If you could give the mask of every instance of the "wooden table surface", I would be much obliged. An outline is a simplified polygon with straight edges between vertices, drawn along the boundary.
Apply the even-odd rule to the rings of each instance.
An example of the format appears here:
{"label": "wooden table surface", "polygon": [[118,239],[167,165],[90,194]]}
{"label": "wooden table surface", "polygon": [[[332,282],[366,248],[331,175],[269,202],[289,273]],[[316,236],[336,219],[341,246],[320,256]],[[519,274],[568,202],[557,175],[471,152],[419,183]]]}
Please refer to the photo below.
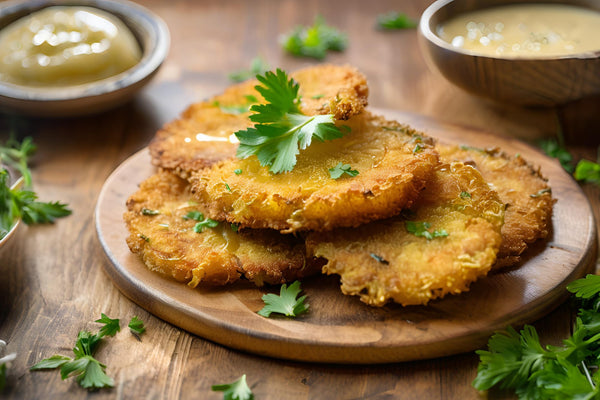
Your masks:
{"label": "wooden table surface", "polygon": [[[247,67],[253,58],[260,55],[272,66],[291,70],[317,63],[313,60],[296,58],[283,54],[278,41],[281,35],[299,24],[310,24],[318,13],[349,36],[348,50],[329,55],[327,62],[353,64],[365,73],[370,83],[370,106],[418,113],[446,122],[475,127],[494,133],[533,142],[556,134],[561,120],[563,129],[571,141],[570,148],[576,155],[596,159],[599,101],[590,101],[556,109],[524,109],[480,100],[456,88],[428,68],[420,52],[415,30],[384,32],[373,29],[377,14],[397,9],[417,18],[430,1],[318,1],[268,0],[248,2],[241,0],[220,1],[148,0],[142,3],[164,19],[170,29],[172,42],[169,57],[152,83],[130,104],[99,115],[70,119],[36,119],[0,114],[0,141],[4,143],[12,130],[20,138],[31,135],[39,148],[31,163],[35,189],[43,201],[60,200],[69,204],[74,214],[47,226],[21,226],[10,242],[0,250],[0,338],[8,342],[8,350],[19,354],[7,373],[7,386],[1,398],[53,398],[136,399],[187,398],[220,399],[223,394],[211,391],[211,385],[233,381],[244,373],[257,399],[476,399],[485,397],[470,386],[479,360],[474,353],[423,361],[371,366],[329,365],[283,361],[237,352],[194,336],[147,313],[120,293],[102,270],[108,262],[96,236],[93,214],[97,197],[107,176],[125,159],[148,144],[157,129],[183,111],[188,104],[218,93],[229,84],[228,73]],[[140,342],[124,331],[98,350],[97,357],[108,365],[107,374],[115,379],[115,387],[88,394],[71,379],[63,382],[57,372],[28,372],[29,365],[57,353],[69,355],[79,330],[99,328],[93,321],[103,313],[126,322],[135,315],[145,321],[147,331]],[[543,342],[556,344],[569,335],[572,313],[566,303],[535,323]],[[583,187],[596,214],[600,205],[600,189],[587,185]],[[488,398],[512,398],[506,393],[490,392]]]}

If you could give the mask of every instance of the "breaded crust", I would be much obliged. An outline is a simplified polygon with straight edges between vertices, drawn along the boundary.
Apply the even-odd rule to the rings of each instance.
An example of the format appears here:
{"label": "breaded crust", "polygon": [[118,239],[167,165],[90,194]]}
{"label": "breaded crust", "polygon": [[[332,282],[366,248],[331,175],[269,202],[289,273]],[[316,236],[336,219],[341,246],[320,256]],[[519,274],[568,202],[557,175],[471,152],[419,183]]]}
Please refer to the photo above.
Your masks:
{"label": "breaded crust", "polygon": [[[441,164],[412,209],[412,213],[371,223],[356,229],[339,229],[324,233],[309,233],[306,244],[309,255],[326,258],[327,262],[323,269],[324,273],[340,275],[343,294],[358,295],[363,302],[373,306],[381,306],[391,300],[404,306],[427,304],[430,300],[467,291],[470,283],[487,274],[495,260],[501,240],[500,231],[503,219],[504,205],[475,169],[461,163]],[[429,222],[429,231],[447,232],[447,236],[429,239],[417,236],[407,230],[407,219],[416,223]]]}
{"label": "breaded crust", "polygon": [[[261,166],[255,156],[244,159],[231,159],[194,173],[190,179],[194,196],[206,209],[211,218],[226,221],[250,228],[272,228],[286,233],[304,230],[324,231],[339,227],[355,227],[367,222],[392,216],[410,205],[424,187],[438,162],[438,156],[433,147],[433,141],[409,127],[365,112],[343,123],[351,128],[351,132],[342,138],[324,142],[315,141],[298,155],[296,167],[288,173],[274,174]],[[343,176],[336,180],[331,178],[329,170],[341,162],[360,172],[357,177]]]}
{"label": "breaded crust", "polygon": [[187,181],[166,171],[157,174],[142,182],[139,190],[128,199],[127,204],[128,211],[124,215],[124,219],[130,232],[127,243],[131,251],[140,255],[144,263],[152,270],[172,277],[193,287],[199,284],[208,285],[224,285],[235,281],[243,277],[260,286],[266,283],[278,284],[298,279],[319,272],[319,266],[306,262],[304,243],[292,235],[282,235],[273,230],[247,231],[234,231],[230,224],[220,223],[216,228],[205,228],[198,234],[194,230],[197,221],[182,218],[191,211],[203,211],[191,198]]}
{"label": "breaded crust", "polygon": [[520,259],[521,255],[529,245],[539,239],[547,237],[550,229],[553,205],[555,201],[552,197],[551,190],[539,169],[532,166],[519,155],[511,157],[496,148],[484,150],[470,147],[438,144],[438,150],[443,160],[448,161],[460,161],[468,163],[477,168],[484,178],[499,195],[501,200],[506,204],[505,222],[502,231],[503,239],[494,269],[500,268],[516,264]]}
{"label": "breaded crust", "polygon": [[[223,93],[205,101],[193,104],[176,120],[169,123],[159,130],[149,146],[153,164],[165,169],[172,170],[184,178],[188,176],[189,172],[204,168],[224,159],[235,156],[238,141],[230,140],[233,133],[251,126],[249,107],[255,103],[252,97],[262,103],[263,99],[254,87],[259,83],[255,79],[228,87]],[[368,88],[365,76],[356,69],[348,66],[320,65],[293,72],[291,76],[300,84],[301,110],[308,115],[333,113],[338,120],[344,120],[362,112],[368,101]]]}

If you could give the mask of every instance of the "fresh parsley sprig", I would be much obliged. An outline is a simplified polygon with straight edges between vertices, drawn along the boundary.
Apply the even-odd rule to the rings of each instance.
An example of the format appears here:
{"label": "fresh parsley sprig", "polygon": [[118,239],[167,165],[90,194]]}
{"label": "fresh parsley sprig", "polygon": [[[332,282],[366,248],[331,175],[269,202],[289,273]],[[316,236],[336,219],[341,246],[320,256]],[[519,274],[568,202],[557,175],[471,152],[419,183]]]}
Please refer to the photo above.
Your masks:
{"label": "fresh parsley sprig", "polygon": [[586,277],[575,281],[567,286],[567,290],[581,300],[581,307],[575,322],[572,335],[563,341],[563,346],[542,346],[535,328],[526,324],[519,333],[511,327],[502,332],[496,332],[488,341],[488,350],[480,350],[476,352],[480,358],[477,375],[472,385],[479,390],[487,390],[495,387],[514,390],[520,399],[545,399],[570,398],[593,399],[600,397],[600,316],[600,276],[589,275]]}
{"label": "fresh parsley sprig", "polygon": [[280,290],[280,295],[270,294],[266,294],[261,297],[265,304],[265,305],[262,309],[258,311],[258,314],[265,317],[270,317],[271,313],[278,313],[290,317],[295,317],[308,311],[309,305],[305,303],[306,295],[297,298],[301,291],[300,285],[300,281],[296,281],[289,285],[289,288],[286,284],[282,284]]}
{"label": "fresh parsley sprig", "polygon": [[439,230],[430,231],[431,226],[432,225],[428,222],[405,221],[405,226],[408,232],[418,237],[424,237],[429,240],[436,238],[447,237],[448,235],[447,231],[443,229]]}
{"label": "fresh parsley sprig", "polygon": [[262,166],[269,166],[269,170],[273,173],[289,172],[295,167],[297,153],[310,145],[313,137],[321,141],[330,140],[342,137],[345,133],[335,125],[333,115],[325,115],[305,116],[300,110],[299,86],[293,79],[289,79],[285,71],[278,69],[275,73],[270,71],[263,76],[258,74],[257,78],[261,84],[255,87],[264,98],[267,104],[254,105],[249,109],[255,113],[250,116],[250,120],[256,123],[255,127],[234,132],[240,142],[237,152],[237,157],[243,159],[255,155]]}
{"label": "fresh parsley sprig", "polygon": [[102,327],[96,335],[88,331],[80,331],[73,349],[74,358],[61,355],[55,355],[41,361],[30,367],[30,371],[60,368],[61,378],[64,380],[73,375],[82,387],[90,390],[115,386],[112,378],[108,377],[105,373],[106,366],[93,357],[103,338],[107,336],[114,336],[120,329],[119,319],[112,319],[102,313],[101,318],[95,321],[104,325]]}
{"label": "fresh parsley sprig", "polygon": [[321,60],[325,58],[328,50],[337,51],[345,51],[348,42],[347,36],[336,29],[326,24],[325,19],[321,16],[317,16],[312,26],[306,27],[300,26],[296,28],[282,39],[282,47],[290,54],[297,56],[309,57]]}
{"label": "fresh parsley sprig", "polygon": [[254,396],[247,384],[245,373],[237,380],[231,383],[214,385],[211,388],[212,391],[219,391],[223,392],[223,400],[253,400]]}

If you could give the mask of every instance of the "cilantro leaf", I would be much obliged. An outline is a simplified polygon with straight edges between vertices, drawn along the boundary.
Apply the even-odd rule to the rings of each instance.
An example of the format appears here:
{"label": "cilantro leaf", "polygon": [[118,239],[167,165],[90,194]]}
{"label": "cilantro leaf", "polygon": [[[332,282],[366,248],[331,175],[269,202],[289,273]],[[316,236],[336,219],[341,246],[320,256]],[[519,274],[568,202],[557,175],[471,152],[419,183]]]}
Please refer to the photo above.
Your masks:
{"label": "cilantro leaf", "polygon": [[190,220],[200,221],[204,220],[204,215],[202,212],[198,211],[189,211],[184,217],[183,215],[183,219],[188,220],[192,219]]}
{"label": "cilantro leaf", "polygon": [[223,391],[224,400],[253,400],[254,396],[252,392],[248,386],[246,380],[246,376],[244,373],[239,379],[234,382],[226,384],[222,384],[214,385],[211,388],[212,391]]}
{"label": "cilantro leaf", "polygon": [[588,299],[597,295],[600,293],[600,276],[598,275],[588,274],[585,278],[579,279],[574,281],[567,285],[567,290],[572,293],[579,298]]}
{"label": "cilantro leaf", "polygon": [[436,230],[430,233],[431,223],[426,222],[405,221],[405,226],[408,232],[413,234],[418,237],[424,237],[429,240],[436,238],[447,237],[448,233],[444,230]]}
{"label": "cilantro leaf", "polygon": [[7,141],[5,146],[0,146],[0,164],[4,164],[15,169],[23,176],[25,187],[32,187],[32,182],[31,171],[29,170],[28,163],[29,157],[35,153],[36,148],[31,137],[25,137],[21,143],[11,138]]}
{"label": "cilantro leaf", "polygon": [[270,69],[269,65],[260,57],[256,57],[251,60],[250,66],[248,70],[240,70],[229,74],[229,79],[234,82],[241,82],[253,78],[257,75],[263,74]]}
{"label": "cilantro leaf", "polygon": [[388,30],[411,29],[417,27],[417,22],[403,13],[397,12],[390,12],[386,14],[381,14],[377,16],[377,26],[381,29]]}
{"label": "cilantro leaf", "polygon": [[283,38],[282,45],[285,51],[295,56],[309,57],[321,60],[325,58],[328,50],[337,51],[343,51],[347,46],[347,36],[336,29],[327,25],[322,16],[316,16],[313,26],[307,27],[298,26],[290,33]]}
{"label": "cilantro leaf", "polygon": [[293,79],[289,79],[285,72],[279,69],[274,73],[269,71],[263,76],[256,76],[260,83],[256,88],[265,99],[268,104],[252,105],[251,110],[255,113],[249,117],[256,125],[252,128],[235,132],[236,136],[240,142],[236,156],[242,159],[255,155],[262,166],[269,166],[272,173],[290,172],[296,164],[296,155],[311,144],[313,136],[321,141],[330,140],[342,137],[344,133],[334,124],[334,115],[325,115],[307,116],[302,114],[299,107],[300,99],[298,94],[299,86]]}
{"label": "cilantro leaf", "polygon": [[105,324],[100,330],[98,334],[99,337],[108,336],[113,336],[120,331],[120,319],[112,319],[107,316],[103,313],[101,313],[101,318],[95,321],[96,322]]}
{"label": "cilantro leaf", "polygon": [[471,198],[472,197],[470,193],[465,191],[463,191],[460,193],[460,197],[464,199],[469,198]]}
{"label": "cilantro leaf", "polygon": [[204,229],[205,228],[214,228],[218,226],[219,222],[208,218],[198,223],[193,227],[194,232],[199,233],[201,233]]}
{"label": "cilantro leaf", "polygon": [[266,294],[262,296],[265,306],[257,313],[262,316],[268,317],[273,313],[278,313],[290,317],[295,317],[307,311],[310,305],[304,303],[306,295],[299,298],[296,298],[301,291],[299,281],[296,281],[288,286],[286,284],[282,284],[279,296],[274,294]]}
{"label": "cilantro leaf", "polygon": [[62,379],[64,380],[71,376],[75,376],[77,381],[83,388],[90,389],[97,389],[107,387],[113,387],[114,383],[113,379],[107,376],[104,371],[106,366],[91,356],[89,354],[66,363],[62,365],[60,370]]}
{"label": "cilantro leaf", "polygon": [[356,177],[359,173],[357,170],[353,170],[351,166],[348,164],[344,164],[340,162],[334,167],[329,169],[329,172],[332,179],[339,179],[342,175],[346,174],[352,177]]}
{"label": "cilantro leaf", "polygon": [[146,330],[143,321],[136,316],[134,316],[130,321],[128,325],[129,328],[132,333],[139,335],[143,334]]}

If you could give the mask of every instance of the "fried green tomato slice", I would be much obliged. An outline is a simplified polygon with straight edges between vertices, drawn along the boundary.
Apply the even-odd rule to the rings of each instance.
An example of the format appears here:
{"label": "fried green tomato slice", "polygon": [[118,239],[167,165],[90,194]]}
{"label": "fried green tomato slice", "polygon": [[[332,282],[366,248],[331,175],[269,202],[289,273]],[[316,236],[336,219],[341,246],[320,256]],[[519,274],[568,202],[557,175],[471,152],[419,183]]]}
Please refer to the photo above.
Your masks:
{"label": "fried green tomato slice", "polygon": [[[351,128],[350,133],[339,139],[322,142],[316,140],[297,156],[297,165],[288,173],[274,174],[260,164],[255,155],[244,159],[231,159],[194,173],[190,179],[194,196],[206,209],[211,218],[238,224],[251,228],[271,228],[287,233],[305,230],[328,230],[338,227],[357,226],[370,221],[389,217],[410,206],[424,186],[438,162],[438,155],[433,146],[433,141],[409,127],[365,112],[342,123]],[[330,171],[341,163],[358,172],[356,176],[344,174],[337,179],[332,178]]]}
{"label": "fried green tomato slice", "polygon": [[[204,168],[224,159],[234,157],[237,149],[237,141],[233,133],[251,126],[249,107],[264,101],[254,87],[260,83],[256,80],[250,80],[230,87],[221,94],[204,101],[193,104],[176,120],[169,123],[159,130],[149,146],[153,164],[165,169],[172,170],[184,178],[188,176],[190,172]],[[299,83],[302,101],[300,107],[305,115],[333,114],[337,120],[344,120],[362,112],[368,101],[368,88],[365,76],[355,68],[347,66],[322,65],[303,69],[292,73],[291,77]]]}
{"label": "fried green tomato slice", "polygon": [[546,238],[550,230],[553,206],[555,199],[552,198],[551,189],[542,175],[539,168],[535,168],[519,155],[511,157],[496,148],[486,150],[465,146],[448,145],[438,144],[438,150],[445,161],[461,161],[472,165],[479,170],[483,177],[499,195],[501,200],[506,204],[505,221],[502,230],[502,242],[494,269],[510,266],[519,262],[522,255],[529,245],[540,239]]}
{"label": "fried green tomato slice", "polygon": [[339,229],[324,233],[309,233],[306,242],[308,254],[326,259],[323,273],[340,275],[342,293],[349,295],[358,295],[363,302],[373,306],[381,306],[391,301],[404,305],[424,305],[434,299],[467,291],[470,283],[487,274],[494,262],[501,242],[500,232],[503,221],[504,205],[475,169],[461,163],[440,165],[412,209],[394,218],[373,222],[356,229]]}
{"label": "fried green tomato slice", "polygon": [[139,255],[149,269],[174,278],[178,281],[187,282],[189,286],[206,285],[225,285],[243,277],[260,286],[265,283],[278,284],[295,280],[319,272],[319,266],[313,266],[306,261],[304,243],[292,235],[282,235],[273,230],[239,231],[229,224],[207,221],[197,203],[191,198],[187,181],[169,172],[164,171],[152,176],[140,184],[139,190],[128,199],[124,218],[130,233],[126,241],[131,251]]}

